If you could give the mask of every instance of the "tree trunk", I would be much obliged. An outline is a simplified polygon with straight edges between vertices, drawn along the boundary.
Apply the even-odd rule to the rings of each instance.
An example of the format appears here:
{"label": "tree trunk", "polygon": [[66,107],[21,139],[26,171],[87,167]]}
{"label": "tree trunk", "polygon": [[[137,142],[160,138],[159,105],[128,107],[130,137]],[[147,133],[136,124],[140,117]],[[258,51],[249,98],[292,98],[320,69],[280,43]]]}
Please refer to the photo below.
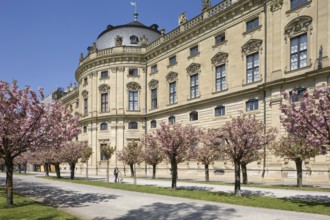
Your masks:
{"label": "tree trunk", "polygon": [[86,179],[88,180],[89,179],[88,174],[88,160],[86,163]]}
{"label": "tree trunk", "polygon": [[75,172],[75,165],[77,164],[73,163],[68,164],[70,165],[70,177],[73,181],[74,178]]}
{"label": "tree trunk", "polygon": [[60,164],[59,163],[55,163],[54,166],[55,166],[55,170],[57,178],[61,178],[60,169]]}
{"label": "tree trunk", "polygon": [[155,179],[156,177],[156,165],[152,165],[153,169],[153,172],[152,179]]}
{"label": "tree trunk", "polygon": [[172,183],[172,189],[175,190],[176,190],[177,176],[178,176],[177,169],[177,164],[175,156],[171,157],[171,167]]}
{"label": "tree trunk", "polygon": [[131,177],[134,177],[134,168],[133,163],[131,164],[129,164],[131,172]]}
{"label": "tree trunk", "polygon": [[21,174],[22,168],[21,164],[18,164],[19,174]]}
{"label": "tree trunk", "polygon": [[24,163],[24,174],[28,173],[27,172],[27,163]]}
{"label": "tree trunk", "polygon": [[45,163],[44,166],[46,176],[49,176],[49,164],[47,163]]}
{"label": "tree trunk", "polygon": [[7,200],[7,206],[13,206],[13,172],[14,166],[13,161],[10,157],[10,159],[6,159],[5,163],[6,167],[6,182]]}
{"label": "tree trunk", "polygon": [[241,196],[241,194],[240,189],[241,191],[240,182],[240,160],[238,159],[234,161],[235,167],[235,195],[237,196]]}
{"label": "tree trunk", "polygon": [[109,160],[107,160],[107,168],[106,172],[107,176],[107,183],[109,183]]}
{"label": "tree trunk", "polygon": [[209,182],[209,164],[205,164],[205,181],[208,182]]}
{"label": "tree trunk", "polygon": [[302,162],[304,162],[300,159],[296,159],[295,161],[297,174],[297,187],[302,187]]}
{"label": "tree trunk", "polygon": [[243,179],[243,184],[248,184],[247,168],[247,164],[245,162],[241,162],[242,175]]}

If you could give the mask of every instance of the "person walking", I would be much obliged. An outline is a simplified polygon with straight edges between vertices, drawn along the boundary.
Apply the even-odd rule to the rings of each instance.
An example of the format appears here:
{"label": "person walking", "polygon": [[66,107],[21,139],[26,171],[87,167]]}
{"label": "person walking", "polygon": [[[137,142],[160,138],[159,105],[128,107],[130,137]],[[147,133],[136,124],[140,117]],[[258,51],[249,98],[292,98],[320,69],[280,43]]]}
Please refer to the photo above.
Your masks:
{"label": "person walking", "polygon": [[119,169],[116,167],[115,166],[114,173],[115,178],[114,182],[117,183],[118,181]]}

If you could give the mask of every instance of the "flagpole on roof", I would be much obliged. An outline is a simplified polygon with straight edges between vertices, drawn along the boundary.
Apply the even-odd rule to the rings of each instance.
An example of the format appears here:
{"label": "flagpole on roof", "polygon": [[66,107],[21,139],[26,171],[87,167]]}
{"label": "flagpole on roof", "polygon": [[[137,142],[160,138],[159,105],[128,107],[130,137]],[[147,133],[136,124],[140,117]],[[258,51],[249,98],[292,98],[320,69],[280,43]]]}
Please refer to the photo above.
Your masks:
{"label": "flagpole on roof", "polygon": [[137,8],[137,2],[130,2],[133,7],[134,5],[135,10],[134,13],[134,17],[135,19],[133,20],[137,21],[138,17],[139,13],[138,15]]}

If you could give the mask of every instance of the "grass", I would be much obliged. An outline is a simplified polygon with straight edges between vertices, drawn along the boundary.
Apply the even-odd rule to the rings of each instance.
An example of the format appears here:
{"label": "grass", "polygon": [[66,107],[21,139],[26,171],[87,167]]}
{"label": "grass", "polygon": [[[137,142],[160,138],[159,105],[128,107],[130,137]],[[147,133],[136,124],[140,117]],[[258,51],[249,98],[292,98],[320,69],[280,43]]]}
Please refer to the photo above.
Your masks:
{"label": "grass", "polygon": [[59,179],[52,177],[42,177],[54,180],[66,181],[79,184],[83,184],[124,190],[162,195],[195,199],[208,201],[225,203],[248,206],[257,207],[267,208],[291,211],[304,212],[317,214],[330,215],[330,203],[326,203],[314,201],[308,201],[288,199],[284,199],[271,197],[261,196],[248,196],[238,197],[232,194],[217,192],[212,192],[200,190],[193,190],[181,189],[173,190],[169,188],[151,186],[147,186],[126,184],[122,184],[108,183],[100,181],[92,181],[80,179],[72,180],[63,178]]}
{"label": "grass", "polygon": [[79,220],[75,217],[60,211],[55,208],[48,206],[42,204],[26,197],[15,194],[14,197],[14,206],[10,207],[7,207],[6,202],[6,197],[4,189],[0,189],[0,219],[13,220]]}

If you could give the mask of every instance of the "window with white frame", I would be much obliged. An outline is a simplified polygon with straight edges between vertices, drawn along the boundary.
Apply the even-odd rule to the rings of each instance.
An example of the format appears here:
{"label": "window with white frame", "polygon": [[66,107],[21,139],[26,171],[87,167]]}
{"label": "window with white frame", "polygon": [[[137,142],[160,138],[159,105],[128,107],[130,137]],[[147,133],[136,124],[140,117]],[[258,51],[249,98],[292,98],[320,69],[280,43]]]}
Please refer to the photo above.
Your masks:
{"label": "window with white frame", "polygon": [[101,78],[108,78],[108,71],[102,71],[101,74]]}
{"label": "window with white frame", "polygon": [[151,90],[151,109],[156,109],[157,107],[157,88],[155,88]]}
{"label": "window with white frame", "polygon": [[157,127],[157,123],[156,120],[152,120],[150,123],[150,127],[152,128],[156,128]]}
{"label": "window with white frame", "polygon": [[290,62],[291,70],[294,70],[308,66],[307,65],[307,34],[304,34],[293,38],[291,38],[290,43]]}
{"label": "window with white frame", "polygon": [[291,9],[293,9],[297,8],[302,5],[308,2],[308,0],[291,0]]}
{"label": "window with white frame", "polygon": [[258,52],[247,56],[246,58],[247,62],[246,66],[247,76],[247,83],[251,83],[259,80],[259,54]]}
{"label": "window with white frame", "polygon": [[138,111],[138,91],[129,91],[129,101],[128,106],[130,111]]}
{"label": "window with white frame", "polygon": [[176,56],[173,56],[169,58],[169,65],[171,66],[176,64],[177,63]]}
{"label": "window with white frame", "polygon": [[128,123],[128,129],[138,129],[138,123],[136,121],[132,121]]}
{"label": "window with white frame", "polygon": [[101,112],[107,112],[109,108],[108,103],[108,93],[102,93],[101,96]]}
{"label": "window with white frame", "polygon": [[88,98],[84,98],[84,116],[88,116]]}
{"label": "window with white frame", "polygon": [[221,91],[227,89],[226,82],[226,67],[225,65],[221,65],[216,67],[216,91]]}
{"label": "window with white frame", "polygon": [[250,99],[252,100],[248,100],[246,103],[246,110],[247,112],[251,111],[258,110],[259,104],[258,100],[256,99]]}
{"label": "window with white frame", "polygon": [[217,117],[226,115],[225,114],[225,107],[223,106],[217,106],[215,109],[215,116]]}
{"label": "window with white frame", "polygon": [[100,129],[101,131],[108,130],[108,124],[104,122],[100,124]]}
{"label": "window with white frame", "polygon": [[254,19],[247,22],[246,23],[246,31],[249,31],[255,29],[259,26],[259,19],[258,17]]}
{"label": "window with white frame", "polygon": [[169,83],[169,104],[173,104],[176,103],[176,81],[174,82]]}
{"label": "window with white frame", "polygon": [[176,120],[175,116],[171,116],[168,118],[169,124],[173,124],[171,125],[175,124]]}
{"label": "window with white frame", "polygon": [[191,75],[190,78],[190,98],[195,98],[199,96],[199,91],[198,89],[199,85],[198,78],[198,74],[193,74],[195,75]]}
{"label": "window with white frame", "polygon": [[158,71],[158,69],[157,65],[153,65],[152,67],[151,65],[151,73],[154,73]]}
{"label": "window with white frame", "polygon": [[191,111],[189,115],[190,121],[194,121],[198,120],[198,112],[197,111],[193,111],[192,113]]}
{"label": "window with white frame", "polygon": [[197,44],[196,46],[195,46],[191,48],[190,49],[190,56],[194,56],[198,54],[199,53],[199,49]]}

